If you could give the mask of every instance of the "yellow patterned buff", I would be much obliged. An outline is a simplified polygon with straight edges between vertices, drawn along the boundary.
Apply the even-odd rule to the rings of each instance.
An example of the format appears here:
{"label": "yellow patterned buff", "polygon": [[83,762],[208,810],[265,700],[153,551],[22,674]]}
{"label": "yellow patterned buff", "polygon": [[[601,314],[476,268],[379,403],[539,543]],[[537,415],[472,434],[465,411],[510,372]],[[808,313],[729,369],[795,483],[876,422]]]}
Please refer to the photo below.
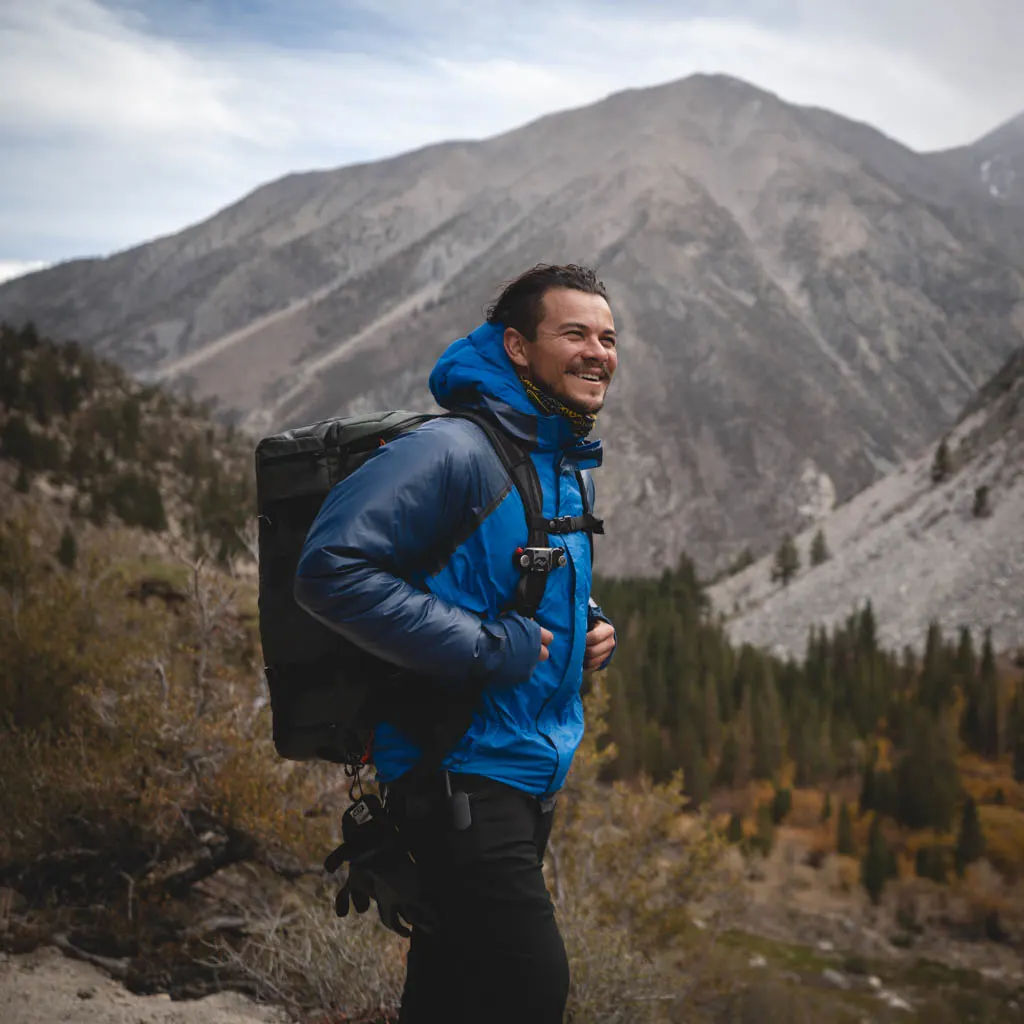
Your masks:
{"label": "yellow patterned buff", "polygon": [[530,400],[545,415],[559,415],[565,418],[570,424],[575,435],[579,437],[584,437],[592,431],[596,422],[596,414],[582,413],[572,409],[541,388],[527,377],[519,377]]}

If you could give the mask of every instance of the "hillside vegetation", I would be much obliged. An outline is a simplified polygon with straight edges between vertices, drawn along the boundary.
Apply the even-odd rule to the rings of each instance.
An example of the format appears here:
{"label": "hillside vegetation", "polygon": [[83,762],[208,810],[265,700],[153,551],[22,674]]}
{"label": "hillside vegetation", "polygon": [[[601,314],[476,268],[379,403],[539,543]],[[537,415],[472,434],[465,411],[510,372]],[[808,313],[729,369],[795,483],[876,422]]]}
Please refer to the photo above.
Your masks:
{"label": "hillside vegetation", "polygon": [[[287,1006],[297,1018],[316,1010],[353,1019],[388,1019],[396,1007],[404,946],[371,919],[336,921],[320,861],[336,841],[350,782],[332,765],[284,763],[273,750],[257,632],[252,532],[251,440],[213,422],[198,405],[140,385],[74,346],[51,343],[30,328],[0,328],[0,809],[0,939],[13,952],[47,940],[100,964],[134,989],[188,996],[231,985]],[[1020,943],[1019,884],[1023,807],[1021,701],[1016,679],[981,638],[932,636],[923,658],[881,650],[870,606],[829,635],[814,630],[803,661],[782,661],[752,647],[731,647],[688,561],[655,581],[600,580],[598,596],[619,627],[620,649],[610,670],[587,681],[588,734],[563,793],[547,870],[573,964],[572,1021],[758,1019],[803,1005],[808,1019],[861,1019],[861,994],[804,991],[750,968],[750,949],[733,929],[749,896],[742,877],[769,856],[778,830],[805,825],[807,793],[834,793],[834,806],[808,829],[823,858],[833,850],[862,860],[863,885],[882,901],[895,872],[954,890],[984,857],[1002,874],[980,921],[1004,944]],[[942,1021],[942,997],[921,991],[920,1006]]]}

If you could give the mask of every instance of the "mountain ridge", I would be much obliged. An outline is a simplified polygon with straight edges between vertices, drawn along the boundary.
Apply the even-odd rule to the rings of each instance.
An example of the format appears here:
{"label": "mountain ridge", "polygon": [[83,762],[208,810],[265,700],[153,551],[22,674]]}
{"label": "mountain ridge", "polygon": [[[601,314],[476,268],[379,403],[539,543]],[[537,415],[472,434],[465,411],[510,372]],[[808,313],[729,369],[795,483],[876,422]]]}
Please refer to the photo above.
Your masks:
{"label": "mountain ridge", "polygon": [[0,317],[35,318],[50,335],[73,336],[143,376],[191,387],[200,397],[216,397],[253,434],[328,416],[391,407],[431,408],[425,377],[442,348],[483,320],[483,306],[500,284],[536,262],[593,262],[609,286],[625,356],[599,428],[609,447],[601,499],[613,538],[602,555],[604,572],[658,571],[688,549],[706,567],[727,560],[746,543],[762,548],[822,488],[846,499],[928,444],[953,421],[965,401],[1024,338],[1024,275],[982,195],[957,212],[967,187],[956,173],[861,126],[856,146],[832,122],[736,79],[697,76],[553,114],[486,140],[437,144],[379,162],[288,176],[262,187],[197,226],[85,268],[61,267],[0,287]]}

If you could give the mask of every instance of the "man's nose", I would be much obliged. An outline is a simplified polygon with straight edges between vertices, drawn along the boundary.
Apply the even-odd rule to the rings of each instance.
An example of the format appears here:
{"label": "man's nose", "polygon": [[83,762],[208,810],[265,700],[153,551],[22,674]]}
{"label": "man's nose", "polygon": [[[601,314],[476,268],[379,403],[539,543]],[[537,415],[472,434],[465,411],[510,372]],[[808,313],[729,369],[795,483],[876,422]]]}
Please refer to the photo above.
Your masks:
{"label": "man's nose", "polygon": [[588,333],[586,340],[587,344],[584,351],[584,356],[589,359],[594,359],[604,363],[608,361],[609,357],[609,351],[596,333]]}

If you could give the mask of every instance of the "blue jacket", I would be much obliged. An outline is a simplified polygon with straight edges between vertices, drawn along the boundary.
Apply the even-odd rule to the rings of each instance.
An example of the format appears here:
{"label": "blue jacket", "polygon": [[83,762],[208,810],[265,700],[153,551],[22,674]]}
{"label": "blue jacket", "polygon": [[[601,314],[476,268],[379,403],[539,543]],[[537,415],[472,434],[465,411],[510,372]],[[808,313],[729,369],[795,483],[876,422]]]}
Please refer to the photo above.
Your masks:
{"label": "blue jacket", "polygon": [[[603,614],[591,600],[591,542],[584,532],[550,536],[549,544],[566,548],[567,564],[551,572],[535,622],[508,611],[520,576],[513,560],[515,549],[528,541],[523,503],[487,438],[473,422],[439,417],[389,442],[330,492],[310,530],[298,566],[294,595],[303,608],[353,642],[395,664],[454,683],[479,682],[485,689],[471,726],[443,764],[448,769],[484,775],[536,795],[548,795],[561,788],[584,730],[580,690],[586,631]],[[600,465],[601,443],[577,439],[564,417],[541,415],[529,400],[503,349],[503,327],[485,324],[448,347],[430,376],[430,389],[441,407],[484,406],[510,433],[527,442],[542,486],[544,516],[573,516],[585,511],[576,472]],[[376,731],[373,757],[381,782],[393,781],[416,763],[421,752],[395,727],[383,723]],[[539,662],[541,624],[553,633],[549,660]],[[436,554],[455,548],[441,568]],[[592,500],[593,485],[583,473]]]}

